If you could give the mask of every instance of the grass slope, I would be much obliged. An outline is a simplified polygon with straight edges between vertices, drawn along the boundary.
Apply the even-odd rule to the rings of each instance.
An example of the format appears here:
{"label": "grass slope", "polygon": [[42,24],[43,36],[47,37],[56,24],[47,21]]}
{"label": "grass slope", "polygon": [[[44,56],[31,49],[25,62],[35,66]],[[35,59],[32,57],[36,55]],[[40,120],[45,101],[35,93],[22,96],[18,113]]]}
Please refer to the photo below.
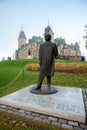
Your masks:
{"label": "grass slope", "polygon": [[[13,60],[11,61],[6,61],[0,62],[0,97],[8,94],[25,87],[31,84],[36,84],[38,79],[38,72],[32,71],[23,71],[25,66],[25,65],[34,63],[38,63],[38,60]],[[53,85],[66,86],[76,87],[85,88],[87,87],[87,75],[79,75],[68,73],[64,73],[56,72],[54,76],[52,78],[52,83]],[[61,61],[62,60],[57,60],[56,62],[64,64],[69,63],[67,64],[74,62],[78,64],[79,63],[81,63],[85,65],[87,63],[83,63],[78,61],[71,61],[67,60]],[[13,83],[10,85],[6,87],[5,86],[12,82],[17,76],[20,72],[22,69],[22,72],[18,79]],[[46,79],[45,77],[43,84],[46,84]]]}

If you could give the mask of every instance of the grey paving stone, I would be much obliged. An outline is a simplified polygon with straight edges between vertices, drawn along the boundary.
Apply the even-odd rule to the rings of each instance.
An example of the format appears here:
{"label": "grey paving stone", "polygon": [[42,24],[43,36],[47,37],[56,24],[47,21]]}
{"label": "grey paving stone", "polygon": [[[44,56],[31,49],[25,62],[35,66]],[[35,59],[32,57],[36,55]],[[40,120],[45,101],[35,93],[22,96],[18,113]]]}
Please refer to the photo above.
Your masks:
{"label": "grey paving stone", "polygon": [[29,111],[25,111],[25,114],[29,114],[29,115],[33,113]]}
{"label": "grey paving stone", "polygon": [[25,113],[20,113],[19,111],[18,115],[23,116],[25,116]]}
{"label": "grey paving stone", "polygon": [[13,108],[9,106],[7,106],[7,108],[8,110],[12,110]]}
{"label": "grey paving stone", "polygon": [[86,94],[87,93],[87,89],[85,89]]}
{"label": "grey paving stone", "polygon": [[73,129],[73,127],[67,124],[62,124],[62,128]]}
{"label": "grey paving stone", "polygon": [[12,113],[12,110],[7,110],[8,113]]}
{"label": "grey paving stone", "polygon": [[39,116],[43,119],[47,119],[49,117],[46,115],[41,115]]}
{"label": "grey paving stone", "polygon": [[83,93],[85,93],[85,89],[82,89]]}
{"label": "grey paving stone", "polygon": [[70,121],[68,121],[68,124],[74,126],[78,126],[78,122]]}
{"label": "grey paving stone", "polygon": [[27,118],[32,119],[35,117],[32,115],[26,115]]}
{"label": "grey paving stone", "polygon": [[83,130],[83,128],[74,127],[73,129],[76,130]]}
{"label": "grey paving stone", "polygon": [[20,113],[24,113],[26,111],[22,110],[19,110]]}
{"label": "grey paving stone", "polygon": [[14,111],[11,113],[18,115],[20,115],[18,111]]}
{"label": "grey paving stone", "polygon": [[85,101],[85,105],[87,106],[87,101]]}
{"label": "grey paving stone", "polygon": [[83,128],[87,129],[87,124],[80,124],[80,127]]}
{"label": "grey paving stone", "polygon": [[58,126],[62,126],[62,124],[56,121],[52,121],[51,125],[52,124]]}
{"label": "grey paving stone", "polygon": [[7,111],[7,109],[3,109],[1,108],[0,110],[3,111]]}
{"label": "grey paving stone", "polygon": [[66,120],[64,119],[59,119],[58,122],[65,124],[69,121]]}
{"label": "grey paving stone", "polygon": [[57,119],[58,118],[54,117],[49,116],[48,119],[53,121],[57,121]]}
{"label": "grey paving stone", "polygon": [[83,97],[86,101],[87,98],[87,96],[86,92],[83,96]]}
{"label": "grey paving stone", "polygon": [[18,112],[20,109],[14,108],[12,108],[12,111]]}
{"label": "grey paving stone", "polygon": [[6,109],[7,109],[7,106],[5,105],[1,105],[1,108]]}
{"label": "grey paving stone", "polygon": [[42,118],[38,117],[34,117],[33,119],[35,120],[42,121]]}
{"label": "grey paving stone", "polygon": [[50,124],[51,122],[51,121],[47,119],[46,119],[41,120],[45,123],[46,123]]}

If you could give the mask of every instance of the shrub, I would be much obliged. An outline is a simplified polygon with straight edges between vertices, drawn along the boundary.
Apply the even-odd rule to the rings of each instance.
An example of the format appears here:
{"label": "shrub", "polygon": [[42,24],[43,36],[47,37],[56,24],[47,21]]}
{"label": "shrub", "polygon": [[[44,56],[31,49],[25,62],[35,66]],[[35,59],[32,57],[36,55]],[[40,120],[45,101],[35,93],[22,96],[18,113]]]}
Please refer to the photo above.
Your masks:
{"label": "shrub", "polygon": [[[55,72],[64,72],[68,73],[81,74],[87,74],[87,64],[86,63],[78,62],[80,63],[77,62],[73,63],[75,62],[69,63],[62,63],[60,62],[58,63],[59,62],[55,63]],[[25,70],[28,71],[39,71],[39,66],[40,68],[39,64],[29,64],[25,66]]]}
{"label": "shrub", "polygon": [[28,71],[39,71],[39,64],[29,64],[25,66],[25,70]]}

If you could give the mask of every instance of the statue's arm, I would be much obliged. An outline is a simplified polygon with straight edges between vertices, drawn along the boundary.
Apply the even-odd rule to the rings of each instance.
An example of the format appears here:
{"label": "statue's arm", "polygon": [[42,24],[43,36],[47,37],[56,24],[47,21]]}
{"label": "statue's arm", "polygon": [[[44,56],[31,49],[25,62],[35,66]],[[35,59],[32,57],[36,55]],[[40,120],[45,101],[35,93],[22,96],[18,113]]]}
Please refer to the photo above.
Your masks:
{"label": "statue's arm", "polygon": [[42,56],[41,47],[40,45],[39,52],[39,63],[41,66],[42,60]]}
{"label": "statue's arm", "polygon": [[54,55],[56,59],[58,55],[58,51],[57,46],[55,43],[54,50]]}

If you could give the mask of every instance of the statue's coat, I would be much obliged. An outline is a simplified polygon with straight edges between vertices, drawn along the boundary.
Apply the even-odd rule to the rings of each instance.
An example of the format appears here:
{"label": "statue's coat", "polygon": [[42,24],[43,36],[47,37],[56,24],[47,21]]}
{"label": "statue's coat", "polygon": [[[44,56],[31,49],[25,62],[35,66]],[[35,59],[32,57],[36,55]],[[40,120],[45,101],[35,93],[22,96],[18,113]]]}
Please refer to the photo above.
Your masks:
{"label": "statue's coat", "polygon": [[54,74],[55,66],[54,65],[54,61],[58,54],[57,48],[56,44],[49,41],[46,41],[46,42],[40,45],[39,52],[39,57],[40,71],[40,76],[42,77],[49,76],[53,76]]}

